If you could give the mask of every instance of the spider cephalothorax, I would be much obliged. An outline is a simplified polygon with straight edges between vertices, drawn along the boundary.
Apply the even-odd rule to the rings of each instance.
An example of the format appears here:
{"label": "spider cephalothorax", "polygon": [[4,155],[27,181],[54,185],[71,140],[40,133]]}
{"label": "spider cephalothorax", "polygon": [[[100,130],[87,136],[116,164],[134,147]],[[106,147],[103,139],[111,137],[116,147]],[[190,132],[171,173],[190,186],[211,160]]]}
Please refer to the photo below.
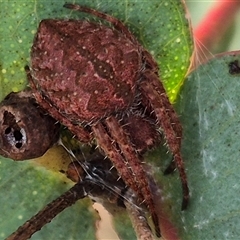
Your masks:
{"label": "spider cephalothorax", "polygon": [[[182,183],[184,198],[182,208],[186,207],[189,195],[186,176],[180,151],[182,134],[182,129],[176,114],[168,98],[158,75],[158,67],[151,55],[143,48],[122,22],[115,18],[95,10],[77,5],[65,4],[65,7],[92,14],[110,22],[114,28],[100,24],[87,21],[71,20],[55,20],[51,19],[43,20],[40,24],[32,47],[30,67],[27,71],[28,78],[38,104],[44,108],[50,115],[66,126],[81,141],[89,144],[94,138],[99,146],[113,163],[123,179],[138,195],[140,201],[144,200],[150,211],[157,231],[159,227],[153,196],[149,185],[149,181],[141,162],[141,156],[131,141],[131,131],[126,126],[134,120],[141,130],[141,123],[146,124],[145,118],[155,126],[156,139],[149,143],[149,147],[156,145],[160,128],[173,155],[173,164],[179,171]],[[131,115],[141,116],[138,122]]]}

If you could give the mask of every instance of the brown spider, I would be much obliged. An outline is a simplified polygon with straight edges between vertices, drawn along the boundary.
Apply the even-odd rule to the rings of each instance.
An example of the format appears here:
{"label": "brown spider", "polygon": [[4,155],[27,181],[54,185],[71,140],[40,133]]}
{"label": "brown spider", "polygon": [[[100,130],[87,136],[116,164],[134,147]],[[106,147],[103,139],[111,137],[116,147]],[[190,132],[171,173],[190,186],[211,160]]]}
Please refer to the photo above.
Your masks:
{"label": "brown spider", "polygon": [[[69,145],[68,141],[63,144],[59,137],[59,124],[39,107],[28,90],[16,93],[11,93],[7,95],[0,105],[0,143],[1,143],[0,154],[15,160],[25,160],[30,158],[42,156],[45,151],[54,144],[59,143],[65,148],[74,161],[70,163],[66,172],[68,177],[77,184],[46,206],[30,219],[28,220],[6,239],[8,240],[19,239],[23,240],[29,238],[62,211],[73,204],[78,200],[87,196],[101,203],[111,213],[116,211],[120,207],[126,207],[138,238],[139,239],[150,240],[154,238],[145,216],[145,211],[139,206],[138,199],[135,192],[130,189],[119,176],[116,170],[109,159],[102,155],[96,150],[94,144],[91,148],[91,152],[88,154],[88,147],[85,146],[83,155],[81,148],[77,148],[73,153],[72,146],[65,147]],[[139,152],[143,153],[149,148],[149,143],[157,141],[155,130],[155,125],[150,123],[147,119],[140,116],[132,115],[125,120],[130,123],[126,126],[131,135],[131,140],[135,147]],[[136,123],[141,123],[141,135],[144,131],[144,139],[140,139],[139,130]],[[155,187],[154,181],[150,175],[151,186]],[[65,170],[59,170],[64,174]]]}
{"label": "brown spider", "polygon": [[[173,162],[169,169],[177,167],[182,182],[183,194],[182,209],[186,208],[189,197],[189,191],[183,161],[180,152],[181,148],[182,130],[181,125],[175,112],[169,101],[163,86],[159,78],[157,64],[150,54],[145,50],[122,22],[116,18],[89,8],[67,3],[63,7],[89,13],[110,22],[114,28],[100,24],[87,21],[46,19],[41,21],[31,51],[31,57],[30,68],[27,68],[27,76],[37,102],[42,107],[54,118],[67,127],[81,142],[91,143],[94,138],[98,145],[110,159],[127,185],[137,193],[140,201],[144,200],[150,211],[158,236],[160,236],[159,222],[148,178],[141,162],[142,156],[135,147],[131,138],[131,130],[126,126],[131,125],[132,118],[146,119],[154,123],[156,136],[158,136],[159,128],[164,135],[168,146],[173,155]],[[154,146],[159,141],[149,141],[149,148]],[[141,130],[142,119],[135,122]],[[144,132],[138,137],[144,139]]]}

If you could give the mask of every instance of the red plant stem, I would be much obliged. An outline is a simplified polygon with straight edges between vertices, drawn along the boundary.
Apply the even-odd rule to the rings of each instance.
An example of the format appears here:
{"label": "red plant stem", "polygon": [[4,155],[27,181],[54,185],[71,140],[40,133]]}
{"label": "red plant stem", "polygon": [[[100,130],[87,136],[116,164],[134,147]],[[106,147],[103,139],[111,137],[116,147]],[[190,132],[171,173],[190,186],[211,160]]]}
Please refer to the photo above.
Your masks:
{"label": "red plant stem", "polygon": [[[228,29],[234,21],[237,13],[240,8],[240,1],[238,0],[233,1],[227,0],[219,0],[210,10],[206,15],[199,25],[194,30],[194,39],[202,45],[196,44],[195,49],[197,53],[199,58],[200,53],[200,59],[205,59],[206,61],[206,56],[209,55],[209,51],[211,51],[217,43],[221,40],[222,36],[226,33]],[[203,50],[201,46],[204,46]]]}

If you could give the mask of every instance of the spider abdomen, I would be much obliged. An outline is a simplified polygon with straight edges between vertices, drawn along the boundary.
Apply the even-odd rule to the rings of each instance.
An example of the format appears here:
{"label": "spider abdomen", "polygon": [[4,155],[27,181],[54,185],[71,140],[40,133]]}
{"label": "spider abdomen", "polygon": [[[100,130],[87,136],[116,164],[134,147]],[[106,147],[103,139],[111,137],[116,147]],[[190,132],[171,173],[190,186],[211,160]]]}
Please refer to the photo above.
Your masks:
{"label": "spider abdomen", "polygon": [[67,117],[73,121],[88,121],[101,118],[109,115],[117,111],[121,111],[127,108],[132,104],[135,94],[135,86],[140,74],[141,64],[142,66],[141,52],[136,44],[129,39],[121,32],[109,27],[91,22],[75,20],[58,20],[46,19],[41,22],[31,51],[31,74],[35,83],[42,94],[58,111],[63,112]]}

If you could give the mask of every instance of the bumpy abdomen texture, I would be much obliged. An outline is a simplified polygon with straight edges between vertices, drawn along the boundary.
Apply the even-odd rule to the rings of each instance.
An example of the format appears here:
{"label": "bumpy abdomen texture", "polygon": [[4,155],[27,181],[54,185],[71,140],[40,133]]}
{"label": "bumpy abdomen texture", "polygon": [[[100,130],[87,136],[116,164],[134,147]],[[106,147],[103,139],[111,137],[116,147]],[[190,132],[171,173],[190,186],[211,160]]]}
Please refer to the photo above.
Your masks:
{"label": "bumpy abdomen texture", "polygon": [[31,74],[37,87],[57,109],[65,114],[71,121],[88,122],[109,115],[117,111],[123,111],[132,104],[135,93],[135,86],[139,78],[140,71],[142,67],[141,51],[136,43],[133,43],[120,32],[107,26],[85,21],[69,20],[43,20],[39,26],[38,32],[35,38],[31,54]]}

